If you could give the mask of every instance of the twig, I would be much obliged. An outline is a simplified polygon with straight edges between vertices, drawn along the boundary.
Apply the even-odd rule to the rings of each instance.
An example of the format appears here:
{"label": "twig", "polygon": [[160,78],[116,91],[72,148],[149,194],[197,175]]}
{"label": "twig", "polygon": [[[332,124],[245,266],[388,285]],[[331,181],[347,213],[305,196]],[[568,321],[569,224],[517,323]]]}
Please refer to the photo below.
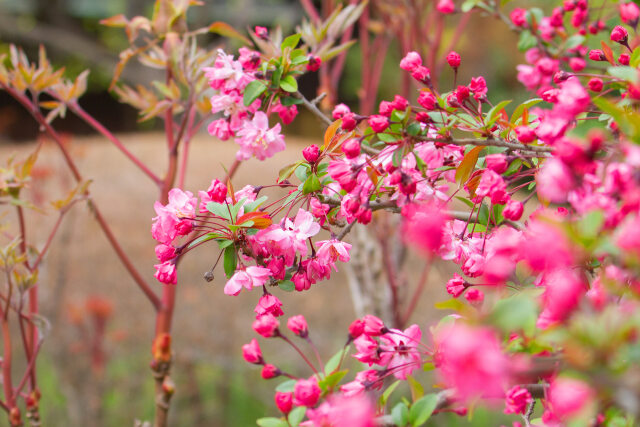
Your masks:
{"label": "twig", "polygon": [[332,124],[334,122],[330,118],[317,108],[317,106],[308,100],[299,92],[292,94],[297,98],[301,100],[306,108],[313,113],[324,122],[327,126]]}

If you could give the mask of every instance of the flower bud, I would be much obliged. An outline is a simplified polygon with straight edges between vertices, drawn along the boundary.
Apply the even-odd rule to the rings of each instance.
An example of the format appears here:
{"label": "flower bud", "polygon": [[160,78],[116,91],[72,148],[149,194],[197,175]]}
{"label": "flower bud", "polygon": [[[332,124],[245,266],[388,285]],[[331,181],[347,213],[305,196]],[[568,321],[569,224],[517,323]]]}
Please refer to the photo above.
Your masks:
{"label": "flower bud", "polygon": [[455,298],[459,297],[464,291],[468,285],[464,279],[458,274],[454,273],[454,277],[447,282],[446,287],[446,291]]}
{"label": "flower bud", "polygon": [[287,322],[287,327],[295,334],[302,338],[306,338],[308,335],[308,326],[306,321],[303,315],[297,315],[289,318]]}
{"label": "flower bud", "polygon": [[313,407],[318,401],[321,394],[321,390],[315,377],[311,377],[308,381],[304,379],[298,380],[294,388],[294,394],[293,403],[297,406]]}
{"label": "flower bud", "polygon": [[364,330],[364,322],[359,319],[355,319],[351,324],[348,329],[349,330],[349,334],[352,339],[354,339],[358,337],[363,334]]}
{"label": "flower bud", "polygon": [[357,121],[354,113],[350,112],[346,113],[342,116],[342,121],[341,128],[345,131],[349,131],[354,130],[357,124]]}
{"label": "flower bud", "polygon": [[419,95],[418,100],[419,105],[427,110],[431,111],[436,109],[437,103],[437,99],[434,94],[426,90],[422,90]]}
{"label": "flower bud", "polygon": [[306,67],[307,71],[313,72],[317,71],[320,67],[322,62],[320,58],[314,55],[309,55],[308,60],[309,61]]}
{"label": "flower bud", "polygon": [[394,100],[391,104],[394,110],[402,111],[406,110],[409,104],[407,100],[403,97],[399,95],[394,95]]}
{"label": "flower bud", "polygon": [[594,61],[606,61],[606,56],[605,56],[603,51],[598,49],[594,49],[589,52],[589,59],[593,60]]}
{"label": "flower bud", "polygon": [[242,346],[243,357],[248,363],[257,364],[264,364],[263,360],[261,350],[258,343],[256,339],[252,339],[250,343]]}
{"label": "flower bud", "polygon": [[625,53],[622,53],[618,58],[618,62],[622,65],[628,66],[630,62],[630,55]]}
{"label": "flower bud", "polygon": [[400,63],[400,68],[407,71],[412,72],[418,67],[422,65],[422,60],[418,52],[412,51],[407,53]]}
{"label": "flower bud", "polygon": [[254,30],[257,37],[263,40],[268,40],[269,38],[269,36],[267,28],[260,26],[255,26]]}
{"label": "flower bud", "polygon": [[307,147],[303,150],[302,154],[306,161],[310,163],[314,163],[318,160],[319,156],[319,148],[317,145],[313,144],[313,145]]}
{"label": "flower bud", "polygon": [[351,112],[348,106],[343,103],[339,103],[341,104],[336,105],[333,110],[332,112],[332,116],[334,120],[337,120],[343,117],[346,113],[350,113]]}
{"label": "flower bud", "polygon": [[486,156],[485,159],[487,167],[488,168],[499,174],[504,173],[507,169],[509,164],[507,160],[505,155],[501,153],[491,154]]}
{"label": "flower bud", "polygon": [[461,57],[457,52],[453,51],[451,51],[447,56],[447,62],[452,68],[457,69],[460,65],[461,61]]}
{"label": "flower bud", "polygon": [[502,212],[502,214],[505,218],[509,220],[516,221],[520,219],[523,213],[524,207],[522,203],[516,200],[511,199],[505,206]]}
{"label": "flower bud", "polygon": [[389,118],[379,115],[371,115],[367,121],[370,126],[374,132],[379,133],[384,132],[388,128],[389,124]]}
{"label": "flower bud", "polygon": [[292,410],[293,404],[292,400],[293,398],[293,392],[276,392],[274,398],[277,407],[282,413],[287,414]]}
{"label": "flower bud", "polygon": [[536,138],[535,131],[527,126],[519,126],[515,128],[515,131],[518,141],[524,144],[532,143]]}
{"label": "flower bud", "polygon": [[603,81],[599,78],[593,78],[589,80],[588,85],[589,89],[594,92],[598,92],[602,91],[603,87]]}
{"label": "flower bud", "polygon": [[633,28],[637,25],[640,14],[640,8],[632,1],[626,3],[621,3],[619,7],[621,20],[626,24],[631,25]]}
{"label": "flower bud", "polygon": [[253,322],[252,326],[255,332],[262,336],[266,338],[274,337],[279,334],[278,328],[279,326],[279,322],[272,314],[266,314],[259,317]]}
{"label": "flower bud", "polygon": [[450,14],[454,12],[455,10],[455,5],[452,0],[439,0],[438,5],[437,3],[436,9],[441,13],[446,14]]}
{"label": "flower bud", "polygon": [[271,364],[265,364],[261,372],[261,375],[263,379],[269,379],[277,377],[281,375],[281,371],[275,366]]}
{"label": "flower bud", "polygon": [[623,27],[619,25],[616,25],[611,32],[610,39],[615,42],[619,43],[623,45],[626,45],[628,41],[628,34],[627,30]]}
{"label": "flower bud", "polygon": [[412,77],[418,81],[424,84],[429,84],[430,82],[430,71],[427,67],[421,66],[417,66],[412,72]]}
{"label": "flower bud", "polygon": [[345,154],[347,158],[352,159],[360,155],[361,149],[359,141],[356,139],[352,138],[345,141],[342,145],[342,150]]}

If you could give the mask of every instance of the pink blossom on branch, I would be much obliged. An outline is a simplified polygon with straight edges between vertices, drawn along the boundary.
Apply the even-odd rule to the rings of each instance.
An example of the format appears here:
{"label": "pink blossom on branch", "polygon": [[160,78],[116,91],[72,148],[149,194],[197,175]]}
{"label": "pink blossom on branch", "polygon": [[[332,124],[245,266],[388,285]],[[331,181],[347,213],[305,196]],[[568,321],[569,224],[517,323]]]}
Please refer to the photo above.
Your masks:
{"label": "pink blossom on branch", "polygon": [[236,141],[241,147],[235,156],[239,160],[246,160],[254,156],[261,161],[271,157],[276,153],[285,149],[285,143],[284,138],[280,133],[280,124],[276,124],[273,128],[269,128],[269,124],[267,116],[264,112],[257,111],[252,120],[245,121],[242,128],[236,132]]}

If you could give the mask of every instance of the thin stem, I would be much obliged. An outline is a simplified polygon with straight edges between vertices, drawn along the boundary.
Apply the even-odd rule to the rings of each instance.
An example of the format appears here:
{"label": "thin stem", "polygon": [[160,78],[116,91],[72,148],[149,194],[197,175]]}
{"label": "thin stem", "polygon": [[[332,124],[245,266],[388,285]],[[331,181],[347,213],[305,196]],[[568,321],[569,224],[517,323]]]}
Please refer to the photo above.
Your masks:
{"label": "thin stem", "polygon": [[302,357],[305,362],[312,370],[316,375],[319,375],[318,371],[305,355],[300,349],[300,348],[293,343],[290,339],[285,336],[281,334],[278,336],[294,348],[298,354]]}
{"label": "thin stem", "polygon": [[312,103],[303,96],[299,91],[293,94],[298,99],[302,100],[303,104],[309,111],[313,113],[319,118],[327,125],[330,125],[334,122],[330,118],[317,108],[317,106]]}
{"label": "thin stem", "polygon": [[415,309],[417,305],[421,295],[425,287],[432,262],[431,257],[427,262],[421,274],[416,291],[410,301],[410,304],[402,320],[402,324],[406,324]]}

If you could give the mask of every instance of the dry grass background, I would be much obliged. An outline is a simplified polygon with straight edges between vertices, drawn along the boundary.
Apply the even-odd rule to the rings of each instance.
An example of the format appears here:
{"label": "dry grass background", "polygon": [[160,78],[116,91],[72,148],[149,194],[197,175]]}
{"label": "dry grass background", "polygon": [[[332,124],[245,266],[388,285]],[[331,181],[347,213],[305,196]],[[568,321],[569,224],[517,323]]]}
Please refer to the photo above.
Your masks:
{"label": "dry grass background", "polygon": [[[40,376],[55,375],[60,388],[60,398],[67,410],[54,416],[69,419],[69,425],[79,425],[97,415],[117,409],[123,420],[148,415],[149,405],[140,407],[137,402],[151,400],[151,394],[143,395],[149,383],[148,357],[154,326],[153,309],[127,274],[84,204],[77,204],[67,216],[43,267],[40,278],[42,312],[52,323],[43,351],[47,361]],[[237,298],[223,295],[224,275],[219,268],[212,283],[207,283],[202,277],[218,256],[216,244],[202,247],[185,258],[180,266],[173,339],[177,359],[174,372],[179,379],[174,421],[195,405],[207,406],[198,376],[201,364],[214,367],[218,382],[238,375],[250,383],[259,381],[260,385],[249,389],[247,393],[269,400],[273,384],[264,385],[257,371],[241,361],[241,345],[254,337],[251,328],[253,308],[259,296],[259,292],[243,292]],[[85,178],[93,180],[90,188],[98,205],[133,262],[155,288],[161,289],[153,277],[155,259],[150,229],[157,189],[118,151],[101,137],[74,138],[69,143]],[[344,343],[348,326],[355,316],[342,268],[330,281],[320,283],[303,293],[274,291],[283,301],[286,316],[304,313],[309,322],[312,336],[326,359]],[[185,188],[193,192],[207,188],[212,178],[224,176],[223,165],[232,164],[236,149],[234,142],[218,142],[204,133],[193,139]],[[37,202],[64,197],[73,184],[57,148],[46,142],[39,156],[31,197]],[[89,296],[105,298],[113,304],[113,314],[108,320],[105,347],[108,363],[104,374],[90,370],[85,336],[91,336],[92,325],[84,307]],[[234,180],[234,187],[238,189],[247,184],[267,185],[275,182],[279,168],[300,159],[302,148],[315,141],[287,138],[288,149],[263,163],[252,159],[241,166]],[[166,166],[163,134],[157,133],[120,135],[127,147],[160,174]],[[448,273],[441,273],[441,266],[436,266],[415,316],[426,332],[427,321],[435,317],[432,301],[445,300],[444,285]],[[34,225],[28,231],[30,241],[40,248],[57,214],[48,208],[49,216],[29,211],[27,222]],[[304,374],[293,352],[262,340],[266,360],[285,361],[294,372]],[[225,422],[211,422],[224,407],[198,415],[192,423],[175,425],[231,425]],[[2,159],[15,152],[21,158],[34,144],[2,144],[0,148]],[[120,425],[105,414],[103,425]],[[224,389],[219,391],[223,401],[230,391]],[[414,259],[416,275],[422,260]]]}

